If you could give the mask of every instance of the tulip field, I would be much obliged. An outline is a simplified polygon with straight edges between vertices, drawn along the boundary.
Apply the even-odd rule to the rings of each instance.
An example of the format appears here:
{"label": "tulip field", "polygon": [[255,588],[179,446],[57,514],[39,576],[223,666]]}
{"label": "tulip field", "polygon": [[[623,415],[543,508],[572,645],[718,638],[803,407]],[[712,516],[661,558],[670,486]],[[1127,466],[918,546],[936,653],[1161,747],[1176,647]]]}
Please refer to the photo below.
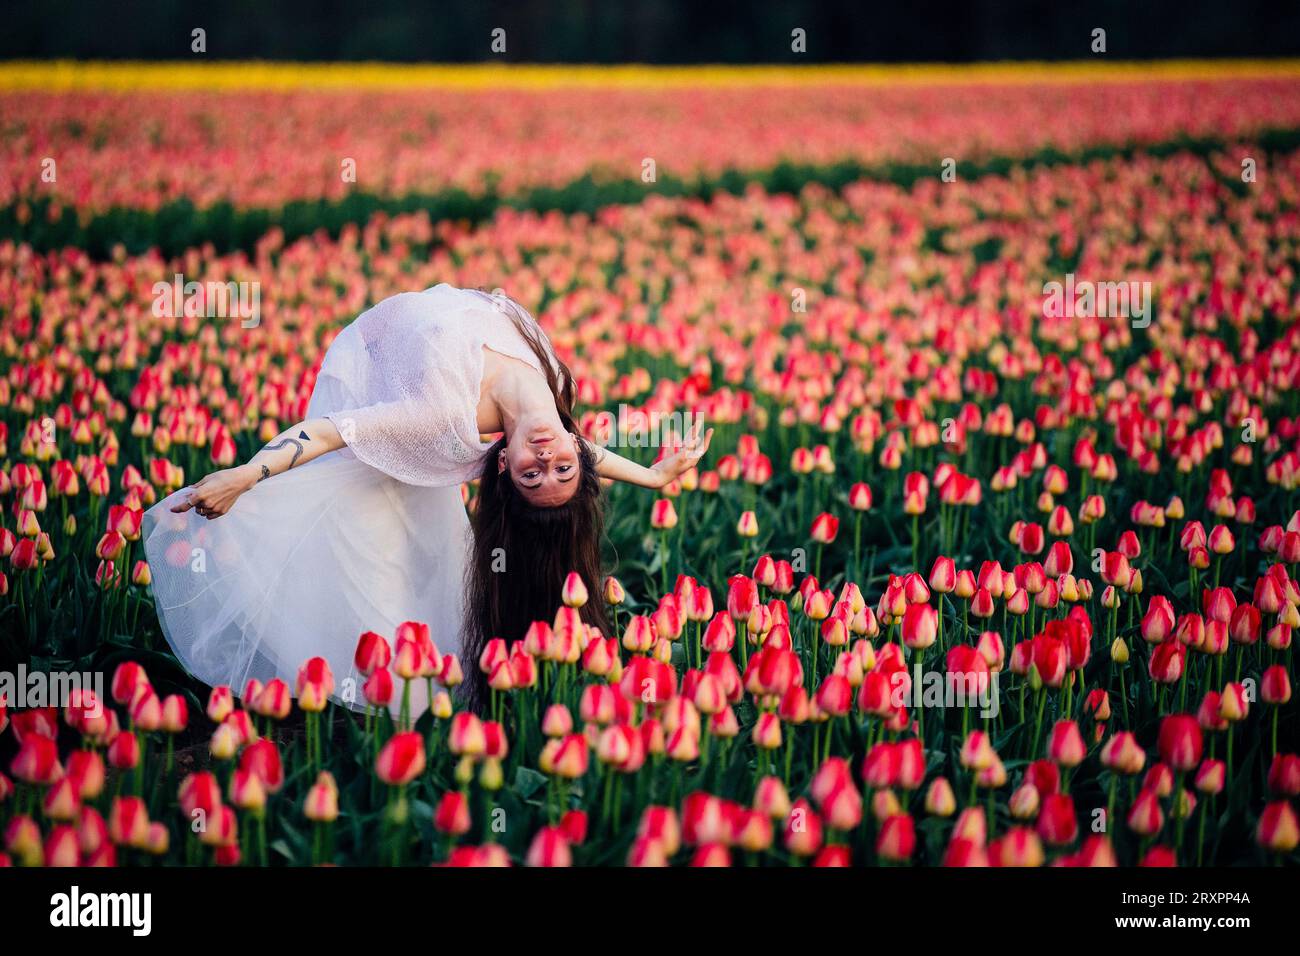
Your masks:
{"label": "tulip field", "polygon": [[[1085,73],[1049,67],[939,72],[812,70],[794,79],[706,69],[662,82],[651,69],[571,82],[441,70],[405,85],[357,69],[354,85],[295,86],[277,70],[192,75],[169,88],[128,65],[84,74],[0,66],[0,662],[8,675],[101,674],[102,687],[34,703],[22,680],[0,683],[0,865],[1244,866],[1300,864],[1300,715],[1294,693],[1300,602],[1300,67]],[[565,604],[516,643],[494,640],[478,660],[432,644],[427,620],[353,636],[363,686],[349,687],[319,658],[304,661],[295,683],[208,688],[185,673],[160,632],[140,540],[142,511],[211,470],[242,462],[304,414],[323,354],[338,330],[380,298],[440,284],[504,289],[534,313],[577,378],[584,434],[648,465],[673,445],[639,440],[689,411],[716,431],[706,459],[659,493],[620,484],[607,489],[606,579],[565,581]],[[256,285],[257,320],[223,314],[208,283]],[[466,710],[456,690],[470,668],[486,673],[491,697],[482,714]],[[159,309],[157,285],[181,276],[203,288],[179,310]],[[583,624],[585,602],[607,603],[613,634]],[[1098,292],[1053,306],[1052,288]]]}

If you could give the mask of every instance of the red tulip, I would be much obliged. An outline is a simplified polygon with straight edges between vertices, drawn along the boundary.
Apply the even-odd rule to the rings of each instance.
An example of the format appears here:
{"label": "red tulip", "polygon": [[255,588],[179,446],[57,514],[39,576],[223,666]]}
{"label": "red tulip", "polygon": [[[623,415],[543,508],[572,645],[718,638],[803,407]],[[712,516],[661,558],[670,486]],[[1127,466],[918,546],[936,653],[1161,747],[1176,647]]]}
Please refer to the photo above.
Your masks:
{"label": "red tulip", "polygon": [[287,684],[279,678],[274,678],[261,689],[256,698],[248,702],[252,710],[262,716],[277,720],[281,720],[288,716],[292,705],[292,698]]}
{"label": "red tulip", "polygon": [[1274,755],[1268,774],[1268,785],[1270,790],[1277,795],[1288,797],[1300,796],[1300,755],[1279,753]]}
{"label": "red tulip", "polygon": [[279,750],[271,739],[264,738],[249,743],[240,754],[239,768],[254,773],[260,778],[268,793],[273,794],[278,792],[284,783],[284,774]]}
{"label": "red tulip", "polygon": [[58,758],[57,746],[54,740],[38,734],[31,733],[23,736],[18,752],[11,762],[10,771],[16,778],[32,785],[50,785],[62,777],[64,772]]}
{"label": "red tulip", "polygon": [[1126,821],[1129,828],[1142,837],[1152,837],[1159,833],[1164,823],[1159,794],[1152,790],[1143,789],[1139,793],[1128,813]]}
{"label": "red tulip", "polygon": [[1180,642],[1166,642],[1156,646],[1151,655],[1149,669],[1152,679],[1159,683],[1170,684],[1178,682],[1182,675],[1185,664],[1186,650]]}
{"label": "red tulip", "polygon": [[[486,734],[481,720],[470,712],[459,712],[453,717],[448,734],[448,742],[451,752],[458,755],[478,756],[484,754],[487,746]],[[420,774],[424,767],[424,753],[422,743],[418,752],[419,768],[412,776]],[[409,741],[403,744],[404,748],[414,747],[414,742]],[[420,740],[418,733],[415,740]]]}
{"label": "red tulip", "polygon": [[[466,795],[460,791],[447,791],[442,795],[434,814],[434,826],[439,832],[452,836],[461,836],[470,829],[471,823],[469,804]],[[419,756],[419,770],[406,780],[399,779],[395,781],[387,780],[381,773],[381,778],[390,783],[396,782],[403,783],[407,782],[424,769],[423,745],[421,742]],[[419,735],[411,732],[415,737],[419,740]]]}
{"label": "red tulip", "polygon": [[677,525],[678,517],[672,501],[666,498],[656,500],[652,506],[650,522],[652,528],[663,530],[670,530]]}
{"label": "red tulip", "polygon": [[866,483],[854,483],[849,490],[849,507],[856,511],[870,511],[874,502],[871,489]]}
{"label": "red tulip", "polygon": [[571,571],[566,577],[561,592],[561,597],[565,606],[573,608],[579,608],[586,604],[588,599],[588,591],[585,583],[577,572]]}
{"label": "red tulip", "polygon": [[175,734],[183,732],[188,725],[188,705],[185,698],[178,694],[171,694],[162,701],[161,729],[168,733]]}
{"label": "red tulip", "polygon": [[213,688],[210,692],[206,712],[210,720],[219,724],[231,713],[234,708],[233,695],[230,687],[222,685]]}
{"label": "red tulip", "polygon": [[534,867],[572,867],[572,857],[570,845],[562,827],[545,826],[541,828],[534,836],[529,848],[526,859],[527,865]]}
{"label": "red tulip", "polygon": [[943,858],[942,865],[946,867],[988,867],[990,863],[987,852],[982,845],[972,840],[961,838],[955,838],[949,842]]}
{"label": "red tulip", "polygon": [[938,622],[938,612],[927,604],[913,604],[907,608],[902,621],[902,635],[905,645],[915,650],[926,649],[936,641]]}
{"label": "red tulip", "polygon": [[392,657],[391,647],[386,639],[375,632],[367,631],[360,636],[354,655],[354,663],[360,673],[367,676],[388,667]]}
{"label": "red tulip", "polygon": [[381,708],[386,708],[390,706],[395,695],[395,684],[391,672],[384,668],[380,668],[373,671],[362,686],[363,694],[370,705]]}
{"label": "red tulip", "polygon": [[915,849],[916,840],[915,825],[912,817],[906,813],[890,816],[882,822],[877,836],[875,848],[878,856],[883,859],[895,862],[904,862],[910,859]]}
{"label": "red tulip", "polygon": [[142,798],[131,796],[121,796],[113,798],[108,819],[108,832],[115,845],[136,848],[144,848],[148,840],[149,821],[146,806]]}
{"label": "red tulip", "polygon": [[1300,843],[1300,823],[1290,803],[1286,801],[1276,801],[1266,805],[1256,827],[1256,842],[1264,849],[1277,853],[1291,853]]}
{"label": "red tulip", "polygon": [[1068,794],[1047,794],[1043,799],[1037,826],[1038,835],[1047,843],[1054,846],[1065,846],[1073,843],[1077,836],[1078,826],[1073,802]]}
{"label": "red tulip", "polygon": [[1076,722],[1071,720],[1060,720],[1053,726],[1049,743],[1049,757],[1058,765],[1068,768],[1078,766],[1086,756],[1087,748]]}
{"label": "red tulip", "polygon": [[784,835],[784,842],[788,851],[800,857],[811,857],[820,849],[822,842],[822,821],[807,801],[801,798],[795,804],[786,820]]}
{"label": "red tulip", "polygon": [[570,734],[560,738],[555,738],[548,742],[539,758],[539,768],[544,772],[566,779],[578,779],[586,774],[589,762],[589,749],[587,740],[582,734]]}
{"label": "red tulip", "polygon": [[1267,668],[1261,676],[1260,685],[1260,697],[1264,703],[1275,706],[1285,705],[1290,701],[1292,694],[1290,678],[1286,667],[1280,664],[1276,664]]}
{"label": "red tulip", "polygon": [[1194,716],[1184,714],[1177,714],[1164,717],[1160,726],[1158,744],[1162,760],[1175,770],[1184,771],[1193,770],[1200,763],[1202,750],[1202,731]]}
{"label": "red tulip", "polygon": [[588,818],[586,812],[579,810],[569,810],[562,816],[559,826],[568,842],[572,845],[582,845],[586,841],[588,829]]}
{"label": "red tulip", "polygon": [[837,536],[839,527],[839,518],[827,513],[821,513],[814,520],[810,532],[810,536],[813,541],[823,545],[832,543]]}
{"label": "red tulip", "polygon": [[115,671],[111,686],[111,694],[115,702],[121,705],[130,705],[133,700],[138,689],[142,686],[148,686],[148,679],[143,668],[137,663],[133,661],[126,661],[118,665]]}

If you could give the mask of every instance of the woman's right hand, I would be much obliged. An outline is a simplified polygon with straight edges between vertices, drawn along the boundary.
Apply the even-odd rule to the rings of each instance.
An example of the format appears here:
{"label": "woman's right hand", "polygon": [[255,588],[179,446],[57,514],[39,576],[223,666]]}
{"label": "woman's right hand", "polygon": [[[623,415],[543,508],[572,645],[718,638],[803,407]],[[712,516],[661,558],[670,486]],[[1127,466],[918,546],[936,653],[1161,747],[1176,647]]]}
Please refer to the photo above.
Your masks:
{"label": "woman's right hand", "polygon": [[175,513],[182,513],[192,508],[200,515],[208,519],[220,517],[228,512],[240,495],[249,490],[257,481],[258,470],[248,464],[210,473],[193,485],[186,499],[172,506],[170,510]]}

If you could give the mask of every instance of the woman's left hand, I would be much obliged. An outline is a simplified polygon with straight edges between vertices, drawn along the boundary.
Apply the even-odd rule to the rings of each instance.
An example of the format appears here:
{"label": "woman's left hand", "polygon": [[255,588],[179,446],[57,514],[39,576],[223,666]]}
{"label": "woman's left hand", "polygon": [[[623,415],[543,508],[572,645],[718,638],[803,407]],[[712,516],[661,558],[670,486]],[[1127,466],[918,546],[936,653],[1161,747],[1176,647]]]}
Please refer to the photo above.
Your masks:
{"label": "woman's left hand", "polygon": [[653,465],[651,469],[657,477],[657,487],[663,487],[697,465],[707,451],[713,434],[712,427],[702,434],[703,422],[697,421],[688,434],[682,447],[673,453]]}

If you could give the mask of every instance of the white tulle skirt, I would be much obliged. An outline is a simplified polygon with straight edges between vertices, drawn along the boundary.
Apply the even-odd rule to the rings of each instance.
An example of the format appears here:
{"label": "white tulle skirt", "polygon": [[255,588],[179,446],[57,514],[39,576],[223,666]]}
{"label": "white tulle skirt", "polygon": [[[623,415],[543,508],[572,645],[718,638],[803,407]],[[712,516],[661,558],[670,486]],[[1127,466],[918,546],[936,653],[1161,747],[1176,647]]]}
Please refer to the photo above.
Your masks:
{"label": "white tulle skirt", "polygon": [[[237,696],[250,677],[265,682],[277,676],[293,687],[299,666],[310,657],[323,656],[333,669],[336,699],[363,708],[362,677],[355,669],[353,657],[359,635],[369,629],[391,639],[401,621],[425,621],[440,652],[459,653],[464,572],[469,542],[468,520],[458,487],[427,487],[405,484],[373,468],[344,448],[260,483],[237,500],[229,514],[210,521],[192,511],[175,515],[168,510],[186,488],[153,506],[144,517],[143,535],[162,632],[180,661],[196,677],[211,685],[229,684]],[[423,682],[412,682],[413,705],[422,708],[425,697]]]}

